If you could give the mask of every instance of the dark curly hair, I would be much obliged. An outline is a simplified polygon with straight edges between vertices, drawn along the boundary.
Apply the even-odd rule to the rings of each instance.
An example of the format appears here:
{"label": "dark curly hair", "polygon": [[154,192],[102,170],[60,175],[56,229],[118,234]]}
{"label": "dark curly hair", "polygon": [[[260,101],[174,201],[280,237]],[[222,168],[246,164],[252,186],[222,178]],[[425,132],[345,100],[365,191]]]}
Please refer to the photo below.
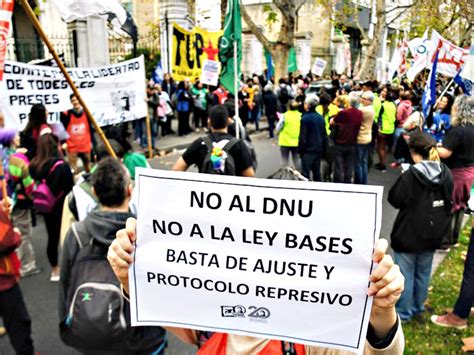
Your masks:
{"label": "dark curly hair", "polygon": [[123,165],[118,160],[111,157],[107,157],[102,159],[98,164],[97,167],[92,176],[92,184],[100,204],[109,207],[116,207],[121,206],[127,197],[127,190],[130,180]]}

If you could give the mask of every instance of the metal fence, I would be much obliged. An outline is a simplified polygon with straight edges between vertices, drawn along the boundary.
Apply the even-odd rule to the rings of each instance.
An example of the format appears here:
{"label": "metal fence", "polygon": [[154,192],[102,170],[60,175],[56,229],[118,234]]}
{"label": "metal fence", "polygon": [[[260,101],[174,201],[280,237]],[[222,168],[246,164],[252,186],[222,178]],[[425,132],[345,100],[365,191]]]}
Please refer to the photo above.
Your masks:
{"label": "metal fence", "polygon": [[[49,59],[51,58],[47,48],[43,43],[39,37],[18,37],[16,38],[10,37],[7,42],[7,50],[6,59],[15,61],[26,62],[25,63],[38,60]],[[71,59],[73,45],[72,44],[72,40],[69,39],[67,35],[55,35],[48,38],[58,54],[63,54],[67,66],[72,63]]]}
{"label": "metal fence", "polygon": [[[10,37],[7,42],[7,50],[6,59],[14,61],[25,62],[25,63],[38,60],[50,59],[51,57],[46,46],[44,45],[39,37],[30,37],[16,38]],[[122,36],[113,33],[109,35],[109,50],[111,63],[116,63],[122,61],[128,56],[133,54],[133,42],[131,38],[127,36]],[[48,37],[52,44],[58,54],[63,54],[67,66],[72,66],[74,62],[73,58],[74,54],[74,47],[72,38],[66,35],[56,35]],[[140,37],[137,44],[137,49],[145,49],[152,53],[158,53],[160,50],[159,36],[153,32]]]}
{"label": "metal fence", "polygon": [[[109,37],[109,49],[110,59],[111,63],[116,63],[124,60],[128,56],[132,55],[134,47],[133,42],[131,38],[127,36],[120,36],[116,34],[110,34]],[[160,52],[160,45],[159,36],[154,33],[150,33],[139,37],[137,44],[137,49],[144,49],[148,51],[152,54]]]}

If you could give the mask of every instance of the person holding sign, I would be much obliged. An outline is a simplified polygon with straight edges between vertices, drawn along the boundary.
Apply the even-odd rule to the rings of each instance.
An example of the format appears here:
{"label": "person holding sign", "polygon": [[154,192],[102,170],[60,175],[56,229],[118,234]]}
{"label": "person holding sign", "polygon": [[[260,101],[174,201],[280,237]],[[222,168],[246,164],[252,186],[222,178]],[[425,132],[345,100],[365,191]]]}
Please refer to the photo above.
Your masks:
{"label": "person holding sign", "polygon": [[[380,239],[375,246],[373,254],[373,261],[378,264],[370,276],[370,286],[366,294],[374,297],[369,329],[366,338],[364,354],[402,354],[404,343],[402,329],[395,310],[395,305],[404,287],[404,278],[390,256],[386,254],[388,244],[386,240]],[[228,334],[201,332],[192,329],[176,328],[167,328],[183,341],[200,347],[198,355],[217,354],[259,354],[263,355],[284,354],[348,354],[339,350],[332,351],[320,347],[306,346],[267,339]],[[117,232],[117,237],[112,243],[108,252],[108,259],[116,276],[122,284],[124,298],[128,301],[129,281],[129,268],[133,261],[134,243],[136,239],[136,219],[127,219],[126,228]],[[126,308],[131,305],[126,301]]]}

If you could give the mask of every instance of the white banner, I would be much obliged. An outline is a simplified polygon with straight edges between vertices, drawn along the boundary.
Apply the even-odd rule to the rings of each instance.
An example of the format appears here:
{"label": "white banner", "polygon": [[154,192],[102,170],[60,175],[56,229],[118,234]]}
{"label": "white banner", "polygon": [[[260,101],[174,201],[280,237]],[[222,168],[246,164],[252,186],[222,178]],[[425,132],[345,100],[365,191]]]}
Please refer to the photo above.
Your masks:
{"label": "white banner", "polygon": [[219,77],[220,71],[220,62],[211,60],[205,60],[203,64],[203,67],[200,79],[201,83],[205,85],[217,86],[218,84]]}
{"label": "white banner", "polygon": [[437,67],[437,74],[442,74],[450,77],[454,77],[461,69],[463,67],[469,53],[469,50],[456,46],[450,42],[440,35],[437,31],[433,30],[432,35],[432,40],[435,44],[432,50],[431,57],[430,59],[432,63],[434,60],[434,54],[437,48],[439,48],[438,62]]}
{"label": "white banner", "polygon": [[[83,99],[100,126],[104,126],[146,117],[147,113],[147,108],[145,86],[145,70],[144,61],[143,57],[107,66],[94,68],[72,68],[67,70],[75,83]],[[5,62],[4,79],[1,83],[0,102],[7,127],[22,129],[26,126],[31,106],[38,103],[44,104],[49,112],[49,122],[59,122],[60,113],[71,108],[70,97],[72,91],[60,70],[55,67],[38,66],[9,61]]]}
{"label": "white banner", "polygon": [[137,237],[134,261],[130,269],[131,320],[133,326],[169,326],[223,332],[289,341],[297,343],[357,351],[363,351],[373,298],[367,296],[368,279],[373,267],[371,256],[381,225],[382,187],[255,179],[215,175],[139,169],[137,173],[138,195],[138,214]]}
{"label": "white banner", "polygon": [[320,58],[316,58],[313,66],[311,72],[316,75],[322,77],[323,74],[326,66],[328,62]]}

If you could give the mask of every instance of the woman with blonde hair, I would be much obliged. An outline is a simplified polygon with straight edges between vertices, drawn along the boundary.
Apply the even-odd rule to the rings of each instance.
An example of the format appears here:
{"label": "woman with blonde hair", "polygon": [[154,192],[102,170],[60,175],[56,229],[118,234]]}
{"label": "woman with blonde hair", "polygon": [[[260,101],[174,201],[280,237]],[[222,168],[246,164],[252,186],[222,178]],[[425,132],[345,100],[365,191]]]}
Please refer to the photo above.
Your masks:
{"label": "woman with blonde hair", "polygon": [[424,303],[427,297],[429,283],[434,253],[441,246],[443,238],[449,228],[451,219],[451,196],[453,188],[453,179],[447,166],[440,162],[435,139],[427,133],[417,132],[410,136],[409,147],[414,164],[400,176],[389,192],[388,202],[399,211],[391,233],[391,245],[394,252],[394,258],[405,278],[405,288],[396,306],[399,315],[402,321],[408,321],[424,312]]}
{"label": "woman with blonde hair", "polygon": [[442,146],[438,148],[440,156],[450,169],[454,180],[454,187],[452,196],[454,217],[454,226],[452,232],[448,234],[445,242],[445,246],[456,244],[460,233],[464,211],[470,198],[470,193],[474,178],[474,97],[463,95],[457,97],[453,105],[451,114],[452,118],[452,127],[447,133],[442,142]]}

